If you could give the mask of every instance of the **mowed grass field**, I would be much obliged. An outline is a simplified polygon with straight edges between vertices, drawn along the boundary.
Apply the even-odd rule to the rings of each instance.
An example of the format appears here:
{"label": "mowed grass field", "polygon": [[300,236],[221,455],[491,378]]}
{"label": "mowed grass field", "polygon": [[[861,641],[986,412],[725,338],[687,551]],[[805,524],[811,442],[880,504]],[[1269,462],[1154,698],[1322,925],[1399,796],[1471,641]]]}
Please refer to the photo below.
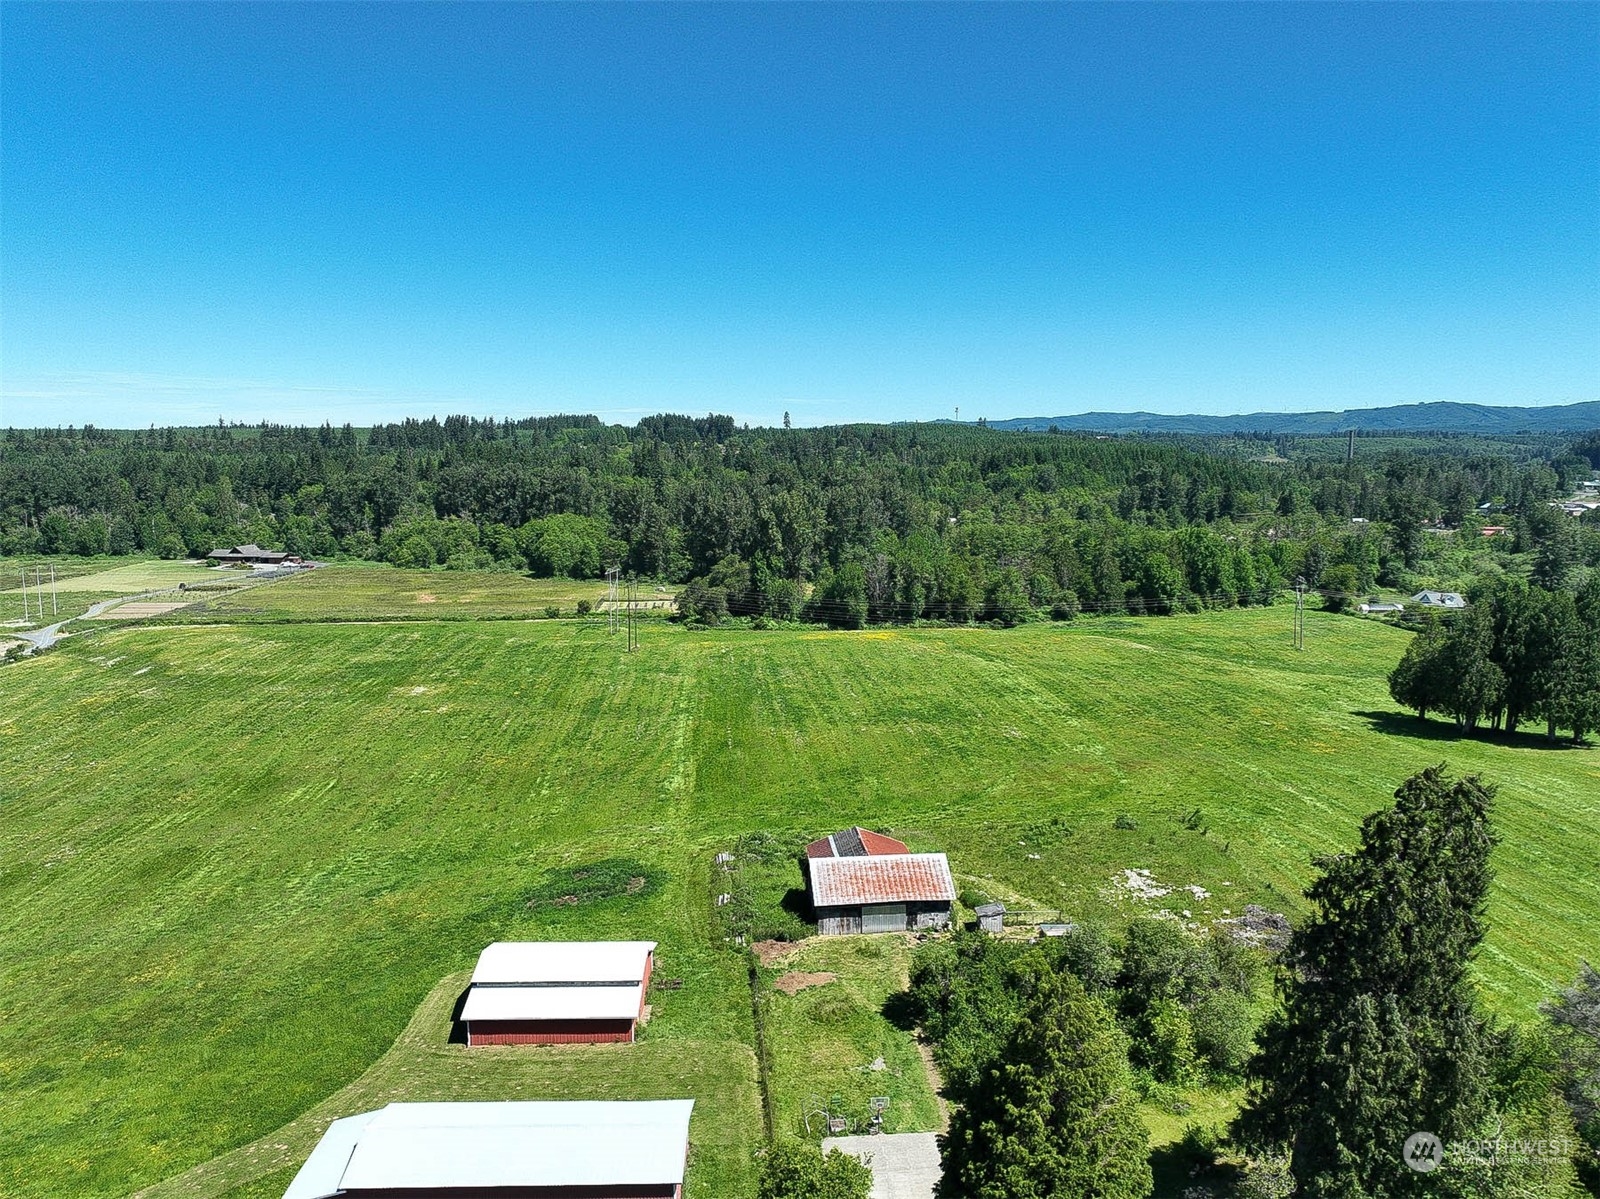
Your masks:
{"label": "mowed grass field", "polygon": [[[203,610],[187,612],[185,619],[260,620],[275,621],[393,619],[458,620],[466,619],[540,617],[547,606],[559,607],[566,616],[574,615],[578,601],[587,599],[596,609],[608,594],[605,581],[562,579],[535,579],[509,572],[403,570],[375,564],[327,566],[209,603]],[[654,584],[640,587],[639,600],[670,598],[670,591],[657,592]]]}
{"label": "mowed grass field", "polygon": [[[402,1097],[675,1094],[696,1097],[693,1199],[749,1199],[761,1127],[745,962],[721,944],[711,909],[712,856],[746,831],[819,834],[859,822],[950,853],[958,876],[1081,918],[1120,917],[1151,905],[1188,910],[1197,924],[1254,901],[1295,912],[1315,854],[1353,846],[1361,819],[1418,768],[1441,761],[1500,783],[1498,873],[1478,977],[1493,1008],[1522,1018],[1600,949],[1600,752],[1452,739],[1395,711],[1383,683],[1406,635],[1370,622],[1310,613],[1305,652],[1290,649],[1286,609],[1010,629],[692,632],[652,623],[632,656],[599,624],[572,621],[148,626],[118,629],[0,672],[0,1194],[116,1196],[167,1180],[173,1195],[277,1195],[325,1117]],[[488,940],[529,936],[649,938],[661,942],[659,974],[684,983],[660,995],[644,1040],[615,1054],[537,1050],[474,1060],[440,1041],[439,998]],[[839,972],[839,981],[774,1001],[776,1025],[817,1025],[776,1062],[781,1133],[817,1074],[857,1070],[884,1030],[833,1001],[854,994],[869,1006],[902,966],[805,951],[799,969]],[[530,901],[562,872],[620,858],[641,864],[650,884],[637,892],[564,905]],[[1137,901],[1117,883],[1130,868],[1211,893]],[[888,1052],[897,1114],[927,1105],[906,1057]],[[830,1020],[847,1035],[833,1059],[815,1050]],[[317,574],[251,593],[289,595]]]}

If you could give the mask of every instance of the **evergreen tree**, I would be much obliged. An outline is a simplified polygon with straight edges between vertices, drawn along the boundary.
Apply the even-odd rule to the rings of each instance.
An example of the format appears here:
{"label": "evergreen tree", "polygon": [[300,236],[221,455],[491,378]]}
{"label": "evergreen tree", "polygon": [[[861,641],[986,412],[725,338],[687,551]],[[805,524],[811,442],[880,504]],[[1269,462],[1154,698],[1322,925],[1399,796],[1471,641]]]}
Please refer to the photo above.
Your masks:
{"label": "evergreen tree", "polygon": [[949,1131],[940,1138],[944,1173],[935,1193],[942,1199],[1142,1199],[1153,1189],[1145,1133],[1133,1095],[1125,1041],[1106,1009],[1070,974],[1054,971],[1043,978],[1024,1015],[995,1062],[953,1115]]}
{"label": "evergreen tree", "polygon": [[1491,876],[1488,857],[1495,840],[1489,818],[1493,790],[1472,776],[1453,783],[1438,766],[1411,778],[1396,793],[1395,805],[1366,817],[1360,851],[1319,860],[1321,875],[1306,892],[1315,912],[1290,941],[1280,982],[1282,1006],[1263,1031],[1261,1052],[1248,1069],[1250,1092],[1237,1132],[1251,1146],[1289,1146],[1292,1172],[1305,1199],[1412,1196],[1425,1193],[1425,1175],[1408,1170],[1399,1153],[1406,1136],[1420,1129],[1448,1141],[1470,1137],[1487,1107],[1486,1035],[1466,970],[1485,932],[1484,903]]}
{"label": "evergreen tree", "polygon": [[1587,1150],[1580,1158],[1580,1176],[1592,1194],[1600,1195],[1600,975],[1589,963],[1583,962],[1576,984],[1543,1009],[1553,1028],[1560,1061],[1560,1090]]}
{"label": "evergreen tree", "polygon": [[1444,627],[1434,619],[1409,644],[1400,662],[1388,677],[1391,697],[1402,706],[1415,709],[1419,718],[1426,719],[1428,711],[1443,706],[1447,693],[1447,682],[1443,662],[1446,635]]}

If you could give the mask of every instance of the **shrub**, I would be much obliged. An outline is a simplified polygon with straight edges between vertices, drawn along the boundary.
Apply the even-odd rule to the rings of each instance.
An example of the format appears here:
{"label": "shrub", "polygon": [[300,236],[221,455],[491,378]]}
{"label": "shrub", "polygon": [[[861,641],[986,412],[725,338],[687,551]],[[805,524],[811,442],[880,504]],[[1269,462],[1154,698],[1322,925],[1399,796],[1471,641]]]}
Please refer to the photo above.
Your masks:
{"label": "shrub", "polygon": [[824,1156],[817,1147],[807,1143],[780,1141],[768,1149],[762,1163],[757,1199],[867,1199],[872,1183],[871,1171],[857,1159],[834,1149]]}
{"label": "shrub", "polygon": [[559,617],[561,613],[559,606],[555,605],[547,605],[543,610],[544,616],[550,619],[554,619]]}
{"label": "shrub", "polygon": [[576,608],[578,616],[587,616],[592,610],[592,603],[587,599],[581,599],[577,601]]}

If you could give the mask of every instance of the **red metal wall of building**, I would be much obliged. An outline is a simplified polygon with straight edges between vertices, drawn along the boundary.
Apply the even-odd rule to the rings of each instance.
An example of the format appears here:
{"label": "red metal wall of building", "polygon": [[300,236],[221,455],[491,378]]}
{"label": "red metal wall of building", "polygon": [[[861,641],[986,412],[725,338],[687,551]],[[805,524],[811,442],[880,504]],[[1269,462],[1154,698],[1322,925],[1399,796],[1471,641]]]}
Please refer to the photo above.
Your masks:
{"label": "red metal wall of building", "polygon": [[468,1046],[499,1045],[539,1045],[597,1043],[624,1043],[633,1041],[634,1022],[630,1020],[569,1020],[565,1021],[473,1021],[468,1023]]}

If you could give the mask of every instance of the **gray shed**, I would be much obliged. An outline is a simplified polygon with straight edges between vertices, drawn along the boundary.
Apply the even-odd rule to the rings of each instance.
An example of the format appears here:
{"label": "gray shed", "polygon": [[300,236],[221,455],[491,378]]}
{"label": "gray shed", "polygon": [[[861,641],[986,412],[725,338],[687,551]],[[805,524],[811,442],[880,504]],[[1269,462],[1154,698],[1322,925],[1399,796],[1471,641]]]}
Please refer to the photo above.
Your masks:
{"label": "gray shed", "polygon": [[996,934],[1002,930],[1004,921],[1005,907],[1004,903],[992,902],[974,908],[979,930]]}

